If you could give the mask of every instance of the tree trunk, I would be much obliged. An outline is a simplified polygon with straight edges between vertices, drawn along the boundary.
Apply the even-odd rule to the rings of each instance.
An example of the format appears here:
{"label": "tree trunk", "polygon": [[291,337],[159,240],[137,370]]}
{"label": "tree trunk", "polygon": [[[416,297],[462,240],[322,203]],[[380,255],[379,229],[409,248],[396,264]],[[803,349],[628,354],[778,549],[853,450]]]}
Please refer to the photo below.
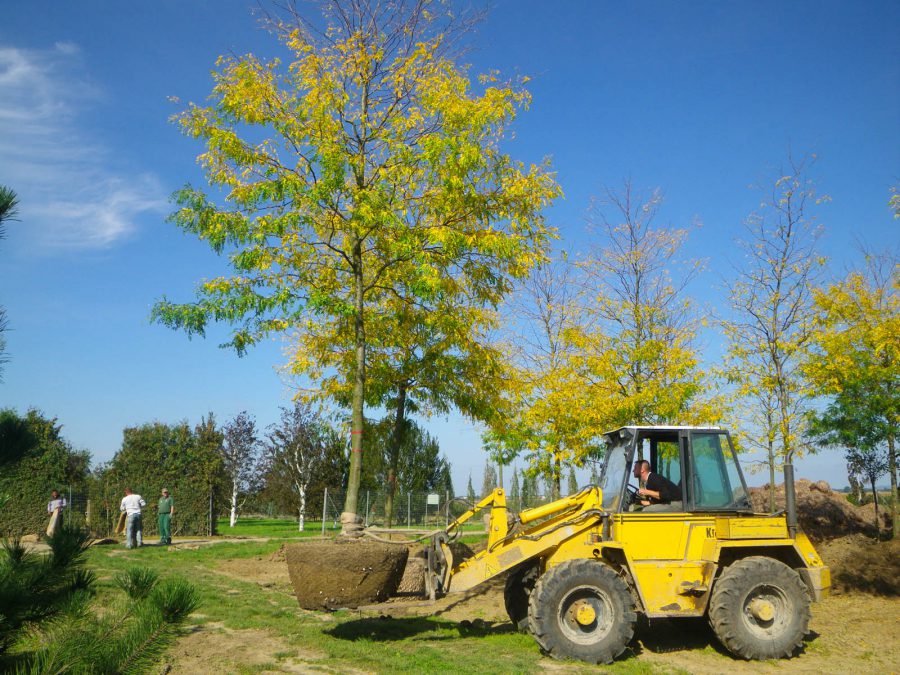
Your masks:
{"label": "tree trunk", "polygon": [[876,477],[874,474],[870,476],[870,481],[874,504],[874,508],[876,531],[876,539],[880,540],[880,529],[879,508],[877,491],[876,486]]}
{"label": "tree trunk", "polygon": [[300,505],[299,510],[298,529],[299,533],[304,531],[305,523],[306,495],[306,486],[302,484],[299,488]]}
{"label": "tree trunk", "polygon": [[238,490],[238,485],[235,481],[233,484],[232,491],[230,511],[230,527],[234,527],[237,521],[238,499],[239,495]]}
{"label": "tree trunk", "polygon": [[773,441],[770,439],[768,443],[769,482],[769,512],[774,514],[775,510],[776,482],[775,469],[775,454]]}
{"label": "tree trunk", "polygon": [[888,445],[888,463],[890,480],[892,529],[894,540],[900,539],[900,518],[898,518],[898,496],[897,473],[897,468],[895,438],[893,434],[889,433],[887,437]]}
{"label": "tree trunk", "polygon": [[362,241],[357,241],[353,250],[353,265],[355,280],[355,315],[354,320],[356,364],[352,398],[351,429],[351,449],[347,492],[342,517],[342,535],[350,535],[358,530],[358,495],[362,464],[365,380],[366,368],[366,347],[363,312],[364,304],[364,282],[362,270]]}
{"label": "tree trunk", "polygon": [[554,458],[552,474],[552,500],[558,500],[561,496],[561,468],[560,453],[559,449]]}
{"label": "tree trunk", "polygon": [[847,467],[848,471],[848,482],[852,493],[855,499],[855,503],[860,506],[863,502],[863,485],[857,477],[850,464],[848,463]]}
{"label": "tree trunk", "polygon": [[394,502],[397,484],[397,472],[400,451],[405,433],[405,408],[407,389],[406,382],[402,382],[398,388],[398,398],[394,424],[389,451],[389,463],[386,490],[385,511],[386,527],[391,528],[393,520]]}

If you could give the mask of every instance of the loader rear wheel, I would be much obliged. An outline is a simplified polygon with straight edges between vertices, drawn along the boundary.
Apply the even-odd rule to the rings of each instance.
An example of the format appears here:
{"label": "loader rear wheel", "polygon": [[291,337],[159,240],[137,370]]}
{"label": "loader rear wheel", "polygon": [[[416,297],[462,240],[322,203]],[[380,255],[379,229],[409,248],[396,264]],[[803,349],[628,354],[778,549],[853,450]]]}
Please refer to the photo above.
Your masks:
{"label": "loader rear wheel", "polygon": [[505,608],[514,627],[520,632],[527,633],[529,629],[528,622],[528,614],[529,598],[534,588],[539,575],[539,568],[536,564],[526,565],[511,572],[507,578],[504,593]]}
{"label": "loader rear wheel", "polygon": [[810,601],[807,588],[797,572],[778,560],[764,557],[747,557],[727,567],[714,586],[709,607],[709,622],[718,639],[734,654],[745,659],[769,659],[790,657],[796,649],[801,646],[810,621]]}
{"label": "loader rear wheel", "polygon": [[529,629],[544,652],[557,659],[572,658],[594,663],[610,663],[625,650],[633,636],[636,617],[632,597],[626,585],[611,567],[593,560],[584,559],[568,561],[550,569],[539,578],[529,599]]}

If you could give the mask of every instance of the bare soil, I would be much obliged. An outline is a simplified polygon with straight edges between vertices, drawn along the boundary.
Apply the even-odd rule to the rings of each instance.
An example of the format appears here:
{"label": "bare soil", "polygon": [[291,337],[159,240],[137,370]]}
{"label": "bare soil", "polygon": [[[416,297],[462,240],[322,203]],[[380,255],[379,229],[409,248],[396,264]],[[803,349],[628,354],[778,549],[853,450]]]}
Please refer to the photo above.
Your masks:
{"label": "bare soil", "polygon": [[221,673],[244,672],[266,673],[271,672],[306,673],[313,671],[329,671],[320,664],[326,656],[313,650],[301,650],[288,646],[265,631],[257,630],[231,630],[220,624],[210,623],[195,627],[186,635],[180,638],[177,643],[167,654],[166,660],[171,669],[167,672],[176,675],[217,675]]}

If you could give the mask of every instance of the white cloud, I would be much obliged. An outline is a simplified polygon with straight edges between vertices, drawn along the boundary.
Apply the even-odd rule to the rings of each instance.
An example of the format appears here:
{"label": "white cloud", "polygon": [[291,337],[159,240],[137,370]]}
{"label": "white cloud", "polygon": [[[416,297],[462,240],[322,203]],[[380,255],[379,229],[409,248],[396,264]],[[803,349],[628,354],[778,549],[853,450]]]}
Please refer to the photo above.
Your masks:
{"label": "white cloud", "polygon": [[85,76],[79,46],[68,42],[57,42],[53,48],[42,51],[0,47],[0,183],[12,187],[20,197],[20,218],[43,250],[108,248],[135,232],[137,220],[144,212],[164,212],[167,203],[159,182],[151,175],[126,176],[124,170],[116,170],[112,151],[99,140],[90,138],[79,126],[79,116],[102,101],[102,92]]}

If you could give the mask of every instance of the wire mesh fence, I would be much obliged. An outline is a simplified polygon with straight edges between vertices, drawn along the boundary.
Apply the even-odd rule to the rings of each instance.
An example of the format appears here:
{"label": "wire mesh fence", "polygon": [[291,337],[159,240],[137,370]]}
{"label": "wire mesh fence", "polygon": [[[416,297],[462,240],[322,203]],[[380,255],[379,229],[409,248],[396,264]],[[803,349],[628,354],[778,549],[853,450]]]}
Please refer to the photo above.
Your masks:
{"label": "wire mesh fence", "polygon": [[[445,528],[456,518],[475,504],[469,498],[454,496],[447,492],[399,492],[394,495],[390,507],[388,492],[361,489],[357,498],[357,513],[366,527],[389,527],[398,529],[425,530]],[[319,528],[323,534],[341,529],[341,514],[344,509],[346,491],[338,489],[327,489],[307,495],[307,507],[303,515],[304,529]],[[551,499],[543,495],[535,495],[526,499],[518,498],[508,500],[508,507],[513,513],[547,503]],[[259,509],[259,514],[272,518],[301,518],[298,511],[291,513],[271,503]],[[483,520],[475,519],[471,524],[484,527]]]}
{"label": "wire mesh fence", "polygon": [[[443,529],[474,504],[469,498],[454,496],[447,492],[397,492],[391,499],[386,491],[360,490],[357,500],[357,513],[365,526],[415,530]],[[299,503],[290,505],[249,498],[239,512],[242,519],[250,516],[295,521],[306,532],[334,533],[341,530],[341,514],[344,510],[346,493],[343,489],[327,489],[306,494],[306,506],[301,514]],[[118,500],[109,500],[65,486],[59,495],[67,501],[61,512],[62,522],[87,528],[97,537],[114,537],[120,513]],[[177,508],[179,497],[175,495],[176,510],[172,520],[172,533],[174,537],[193,536],[207,536],[217,533],[216,522],[228,521],[228,505],[210,500],[208,512],[183,523]],[[530,497],[508,497],[508,510],[515,512],[546,503],[551,499],[543,494]],[[148,499],[148,506],[144,508],[143,529],[146,538],[158,534],[156,501]],[[481,517],[470,521],[472,529],[481,529],[485,523]]]}

